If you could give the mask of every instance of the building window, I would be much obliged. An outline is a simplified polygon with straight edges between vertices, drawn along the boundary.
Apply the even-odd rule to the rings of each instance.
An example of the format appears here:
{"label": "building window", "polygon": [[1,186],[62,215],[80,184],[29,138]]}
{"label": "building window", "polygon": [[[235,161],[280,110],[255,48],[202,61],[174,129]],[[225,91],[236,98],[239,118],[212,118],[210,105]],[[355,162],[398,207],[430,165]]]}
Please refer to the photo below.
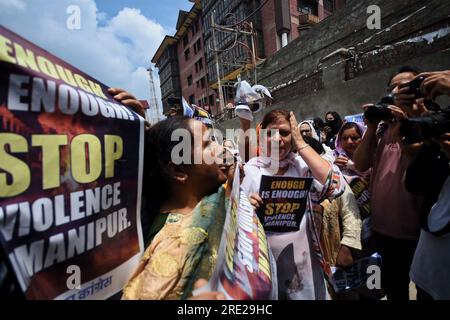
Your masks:
{"label": "building window", "polygon": [[183,39],[183,46],[186,47],[188,45],[189,41],[188,34],[186,34]]}
{"label": "building window", "polygon": [[310,14],[316,16],[318,16],[318,2],[313,0],[298,0],[298,11],[305,14]]}
{"label": "building window", "polygon": [[197,54],[197,52],[200,52],[202,47],[201,43],[201,39],[198,39],[194,45],[194,53]]}
{"label": "building window", "polygon": [[185,57],[185,61],[188,61],[190,58],[190,50],[189,47],[186,51],[185,49],[184,55]]}
{"label": "building window", "polygon": [[201,78],[200,82],[201,84],[201,88],[205,88],[206,84],[205,77]]}
{"label": "building window", "polygon": [[191,86],[193,82],[193,78],[192,75],[189,75],[187,78],[188,86]]}
{"label": "building window", "polygon": [[195,97],[196,96],[193,95],[189,96],[189,103],[192,104],[190,105],[195,104]]}
{"label": "building window", "polygon": [[194,36],[199,30],[199,20],[198,20],[192,23],[192,36]]}
{"label": "building window", "polygon": [[332,0],[323,0],[323,5],[325,10],[331,13],[332,12],[334,11],[334,1]]}
{"label": "building window", "polygon": [[195,68],[196,72],[198,72],[203,69],[203,65],[202,58],[200,58],[195,64]]}

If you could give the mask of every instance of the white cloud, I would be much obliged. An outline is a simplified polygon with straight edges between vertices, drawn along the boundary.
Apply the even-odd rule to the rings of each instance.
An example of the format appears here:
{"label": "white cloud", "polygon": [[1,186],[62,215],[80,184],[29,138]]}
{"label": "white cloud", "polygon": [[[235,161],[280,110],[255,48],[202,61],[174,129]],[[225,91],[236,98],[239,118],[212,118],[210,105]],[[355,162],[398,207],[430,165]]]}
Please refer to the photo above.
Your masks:
{"label": "white cloud", "polygon": [[141,14],[140,10],[136,9],[124,8],[117,16],[113,18],[105,29],[120,37],[123,37],[129,39],[136,50],[134,53],[136,54],[134,58],[141,60],[148,60],[152,57],[148,56],[150,52],[155,52],[165,34],[162,26],[148,19]]}
{"label": "white cloud", "polygon": [[97,21],[103,23],[107,20],[107,13],[103,12],[97,12]]}
{"label": "white cloud", "polygon": [[[120,87],[130,91],[140,99],[150,100],[149,78],[146,69],[150,64],[150,59],[156,51],[166,32],[160,24],[146,18],[138,9],[124,8],[115,16],[109,19],[106,14],[98,12],[95,0],[39,0],[29,1],[26,8],[8,6],[12,10],[1,10],[4,3],[21,3],[21,0],[0,0],[0,19],[3,25],[8,28],[70,63],[109,86]],[[78,5],[81,10],[81,30],[70,30],[65,27],[68,16],[65,9],[70,5]],[[160,90],[158,84],[156,92],[160,100]]]}
{"label": "white cloud", "polygon": [[21,10],[25,8],[26,7],[26,3],[22,0],[0,0],[0,8],[7,10],[10,9],[16,9]]}

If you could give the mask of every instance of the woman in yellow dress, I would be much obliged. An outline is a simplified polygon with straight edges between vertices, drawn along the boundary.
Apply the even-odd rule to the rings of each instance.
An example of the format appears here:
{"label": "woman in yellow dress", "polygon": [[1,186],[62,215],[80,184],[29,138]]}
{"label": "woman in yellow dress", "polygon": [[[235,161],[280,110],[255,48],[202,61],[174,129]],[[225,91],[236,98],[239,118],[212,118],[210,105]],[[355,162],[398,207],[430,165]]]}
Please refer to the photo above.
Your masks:
{"label": "woman in yellow dress", "polygon": [[[233,171],[228,165],[222,165],[219,159],[224,151],[214,140],[209,129],[200,121],[183,117],[172,117],[157,124],[150,129],[146,138],[145,173],[144,181],[147,185],[147,192],[144,196],[158,202],[158,207],[150,233],[151,242],[146,250],[138,268],[124,289],[123,299],[185,299],[191,296],[194,284],[199,279],[209,279],[216,264],[217,252],[225,218],[227,193],[230,193],[223,186]],[[172,139],[177,128],[184,136],[183,145]],[[194,142],[194,136],[207,137],[200,143]],[[193,164],[197,159],[201,159],[201,163]],[[175,155],[175,150],[182,151]],[[184,161],[177,161],[177,156]]]}

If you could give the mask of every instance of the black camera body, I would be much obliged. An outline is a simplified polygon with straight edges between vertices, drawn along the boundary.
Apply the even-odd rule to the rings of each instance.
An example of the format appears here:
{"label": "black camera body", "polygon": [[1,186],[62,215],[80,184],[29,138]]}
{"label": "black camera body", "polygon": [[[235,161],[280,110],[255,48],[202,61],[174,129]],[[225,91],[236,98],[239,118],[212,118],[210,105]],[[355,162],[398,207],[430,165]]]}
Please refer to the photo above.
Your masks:
{"label": "black camera body", "polygon": [[[382,121],[382,120],[387,121],[391,120],[394,118],[388,108],[389,105],[394,105],[395,99],[395,93],[390,93],[390,94],[381,99],[381,101],[367,108],[367,109],[364,115],[367,120],[374,123]],[[409,91],[404,94],[414,95],[414,99],[417,99],[425,97],[420,88],[425,79],[424,75],[416,78],[408,83],[402,85],[402,87],[409,87]]]}
{"label": "black camera body", "polygon": [[425,77],[423,76],[419,76],[421,77],[418,77],[408,83],[403,85],[405,87],[409,87],[409,89],[407,93],[404,93],[410,95],[414,95],[414,99],[417,99],[425,97],[420,88],[421,85],[425,79]]}
{"label": "black camera body", "polygon": [[445,108],[447,109],[440,110],[429,116],[425,117],[421,117],[401,120],[400,132],[404,137],[404,142],[408,144],[416,143],[433,138],[439,138],[444,134],[450,132],[450,107]]}
{"label": "black camera body", "polygon": [[396,96],[392,93],[383,98],[377,103],[367,108],[364,114],[364,116],[369,122],[373,123],[377,123],[381,121],[388,121],[393,119],[393,116],[387,106],[394,104],[395,97]]}

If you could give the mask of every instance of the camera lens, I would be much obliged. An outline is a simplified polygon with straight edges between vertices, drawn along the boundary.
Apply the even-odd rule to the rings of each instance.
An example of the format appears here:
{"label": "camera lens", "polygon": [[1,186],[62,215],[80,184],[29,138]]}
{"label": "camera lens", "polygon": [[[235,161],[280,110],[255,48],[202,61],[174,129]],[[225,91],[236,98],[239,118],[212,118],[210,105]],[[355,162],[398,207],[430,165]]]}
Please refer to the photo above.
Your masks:
{"label": "camera lens", "polygon": [[381,101],[367,108],[364,114],[364,117],[370,122],[374,123],[379,122],[383,120],[387,121],[392,119],[393,117],[389,109],[388,110],[388,106],[394,104],[395,96],[396,95],[392,94],[392,93],[382,98]]}
{"label": "camera lens", "polygon": [[387,105],[380,105],[376,104],[378,105],[373,105],[368,107],[365,112],[364,116],[368,121],[372,123],[376,123],[384,120],[387,121],[393,118],[393,117]]}
{"label": "camera lens", "polygon": [[405,143],[414,143],[419,142],[433,138],[439,138],[443,134],[450,131],[450,109],[446,109],[448,110],[439,111],[432,115],[427,117],[423,117],[407,119],[402,121],[402,125],[400,129],[401,134],[405,137]]}
{"label": "camera lens", "polygon": [[373,105],[369,107],[365,110],[364,116],[369,122],[373,123],[378,122],[382,120],[382,113],[378,107],[374,105]]}

